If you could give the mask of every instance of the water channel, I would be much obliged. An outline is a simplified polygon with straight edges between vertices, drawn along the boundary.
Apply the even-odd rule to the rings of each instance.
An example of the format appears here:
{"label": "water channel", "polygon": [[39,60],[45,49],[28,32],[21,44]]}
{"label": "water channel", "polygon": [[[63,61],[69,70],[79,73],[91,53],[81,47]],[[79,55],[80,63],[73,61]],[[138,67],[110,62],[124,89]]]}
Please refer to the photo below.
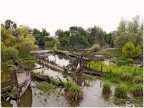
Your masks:
{"label": "water channel", "polygon": [[[40,90],[33,87],[37,82],[38,81],[32,81],[31,84],[23,95],[17,101],[9,99],[9,98],[1,100],[1,106],[4,107],[67,107],[72,106],[67,100],[65,96],[52,93],[53,94],[47,95],[40,95]],[[135,106],[131,103],[127,103],[121,104],[119,105],[113,102],[114,100],[114,86],[111,87],[112,92],[110,96],[107,97],[103,96],[102,91],[102,86],[103,82],[101,80],[97,79],[95,80],[89,81],[89,86],[86,86],[82,87],[84,97],[83,95],[83,97],[82,101],[77,105],[75,106],[82,107],[105,107],[124,106]],[[72,58],[62,55],[57,54],[53,54],[51,53],[50,55],[49,53],[47,58],[54,61],[61,66],[65,66],[72,62]],[[42,69],[46,72],[43,73],[56,78],[57,75],[58,76],[63,80],[65,80],[65,79],[61,73],[57,71],[55,71],[49,68],[45,67],[43,67],[40,64],[37,63],[35,64],[36,68],[42,67],[42,68],[33,70],[34,72],[38,72],[42,70]],[[3,75],[4,77],[3,73],[5,74],[9,72],[8,71],[6,68],[2,67],[2,77]],[[64,90],[60,88],[55,89],[60,93],[64,93]],[[5,80],[7,78],[3,77],[2,81],[3,80]]]}

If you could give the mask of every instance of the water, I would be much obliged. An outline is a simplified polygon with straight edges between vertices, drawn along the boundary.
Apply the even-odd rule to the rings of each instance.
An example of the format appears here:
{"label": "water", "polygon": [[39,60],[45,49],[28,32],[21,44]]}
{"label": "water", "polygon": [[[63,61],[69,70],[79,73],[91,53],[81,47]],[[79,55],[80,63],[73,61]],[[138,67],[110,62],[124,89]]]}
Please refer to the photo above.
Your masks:
{"label": "water", "polygon": [[66,66],[70,63],[72,62],[72,58],[61,54],[52,54],[52,53],[48,55],[47,59],[51,60],[49,61],[54,61],[56,63],[60,66],[62,66],[60,67]]}
{"label": "water", "polygon": [[[61,95],[56,94],[52,93],[49,95],[41,95],[40,93],[41,91],[36,88],[32,87],[36,84],[37,81],[32,81],[30,86],[29,87],[20,99],[16,101],[14,100],[6,99],[2,99],[1,104],[2,107],[41,107],[69,107],[74,105],[71,105],[64,94],[65,94],[64,89],[58,88],[56,89]],[[82,87],[83,95],[83,99],[75,106],[80,107],[106,107],[125,106],[132,106],[135,104],[130,103],[122,104],[118,104],[114,103],[115,98],[114,97],[114,86],[111,87],[112,94],[105,96],[102,92],[102,86],[103,82],[101,80],[97,79],[98,80],[93,80],[91,81],[87,80],[87,83],[90,85]],[[67,64],[71,63],[71,58],[66,57],[66,56],[55,54],[56,55],[49,54],[48,57],[51,60],[55,60],[59,65],[64,66],[69,65]],[[65,80],[65,79],[61,73],[53,70],[49,68],[45,67],[43,67],[43,68],[34,70],[35,72],[39,72],[43,70],[42,69],[46,72],[43,73],[50,76],[53,76],[55,79],[57,75],[58,76],[63,80]],[[6,67],[2,67],[2,73],[5,73],[6,76],[9,73],[7,68]],[[40,64],[35,64],[37,68],[38,68],[42,67]],[[7,78],[2,78],[5,79]]]}

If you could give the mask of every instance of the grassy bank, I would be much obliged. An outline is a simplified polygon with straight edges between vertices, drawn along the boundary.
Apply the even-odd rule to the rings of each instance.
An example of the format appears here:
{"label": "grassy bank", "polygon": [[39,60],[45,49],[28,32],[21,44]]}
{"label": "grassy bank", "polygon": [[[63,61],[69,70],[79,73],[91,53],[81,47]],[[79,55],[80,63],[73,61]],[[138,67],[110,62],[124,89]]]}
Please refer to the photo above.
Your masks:
{"label": "grassy bank", "polygon": [[[95,70],[99,70],[100,72],[101,68],[102,65],[102,68],[103,76],[100,78],[104,81],[108,81],[113,84],[116,85],[121,84],[121,83],[125,84],[125,87],[128,92],[132,92],[133,90],[133,88],[134,86],[135,87],[138,83],[141,87],[143,83],[143,68],[141,67],[125,66],[117,66],[113,63],[111,63],[108,65],[107,65],[102,62],[97,62],[99,63],[93,62],[89,62],[88,66],[89,65],[90,65],[90,69]],[[133,87],[131,87],[132,84],[133,86]]]}

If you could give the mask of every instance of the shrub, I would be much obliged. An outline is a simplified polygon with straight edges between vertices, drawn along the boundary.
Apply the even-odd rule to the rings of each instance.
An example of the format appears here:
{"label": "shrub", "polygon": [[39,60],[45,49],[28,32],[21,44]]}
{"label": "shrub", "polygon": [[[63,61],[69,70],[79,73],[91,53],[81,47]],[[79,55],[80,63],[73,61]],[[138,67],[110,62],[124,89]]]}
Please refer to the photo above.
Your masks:
{"label": "shrub", "polygon": [[129,42],[124,45],[126,46],[123,46],[122,51],[122,52],[125,57],[132,58],[134,55],[135,51],[135,47],[133,43],[131,42]]}
{"label": "shrub", "polygon": [[104,82],[103,87],[103,93],[106,94],[111,92],[110,87],[110,83],[108,82]]}
{"label": "shrub", "polygon": [[137,84],[133,86],[132,92],[133,96],[138,97],[142,97],[143,95],[143,86],[139,84]]}
{"label": "shrub", "polygon": [[117,85],[115,89],[115,96],[119,98],[126,98],[127,97],[127,93],[126,90],[125,85],[121,84],[119,85]]}

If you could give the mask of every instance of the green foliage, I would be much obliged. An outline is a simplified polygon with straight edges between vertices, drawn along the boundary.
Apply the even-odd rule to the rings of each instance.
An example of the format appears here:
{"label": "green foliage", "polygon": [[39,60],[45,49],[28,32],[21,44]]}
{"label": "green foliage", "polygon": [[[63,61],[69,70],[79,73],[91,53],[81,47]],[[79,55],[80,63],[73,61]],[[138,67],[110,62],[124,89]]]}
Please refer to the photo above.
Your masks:
{"label": "green foliage", "polygon": [[114,42],[116,47],[122,49],[122,48],[125,44],[126,43],[130,41],[131,41],[133,42],[135,46],[140,45],[142,45],[143,28],[141,27],[142,23],[138,20],[140,20],[139,17],[140,16],[136,16],[131,20],[133,21],[128,21],[124,19],[121,20],[118,27],[117,32],[116,30],[114,34],[115,38]]}
{"label": "green foliage", "polygon": [[43,73],[46,71],[43,69],[40,71]]}
{"label": "green foliage", "polygon": [[122,47],[122,52],[125,57],[132,58],[135,56],[140,55],[142,53],[142,49],[140,45],[139,45],[135,47],[133,43],[132,42],[128,42],[128,44],[127,42],[123,48]]}
{"label": "green foliage", "polygon": [[103,87],[103,93],[106,94],[111,92],[110,87],[110,83],[108,82],[104,82]]}
{"label": "green foliage", "polygon": [[52,47],[54,47],[56,44],[58,46],[60,44],[59,40],[54,37],[48,37],[46,43],[45,41],[45,46]]}
{"label": "green foliage", "polygon": [[17,27],[16,23],[14,23],[14,22],[10,20],[6,20],[5,24],[4,24],[0,27],[2,27],[2,45],[1,43],[2,47],[2,62],[7,62],[7,61],[12,59],[17,60],[22,60],[19,62],[23,62],[26,57],[26,60],[29,56],[26,55],[30,55],[30,51],[33,50],[37,50],[38,48],[37,44],[36,46],[35,43],[36,42],[35,37],[31,34],[31,30],[30,28],[25,26],[21,26]]}
{"label": "green foliage", "polygon": [[56,91],[56,87],[53,85],[46,82],[39,82],[41,83],[37,83],[34,87],[41,90],[45,93],[50,94],[51,93],[55,93]]}
{"label": "green foliage", "polygon": [[133,96],[138,97],[142,97],[143,95],[143,85],[137,84],[138,85],[134,85],[132,91]]}
{"label": "green foliage", "polygon": [[79,102],[82,98],[83,94],[82,89],[75,84],[75,83],[71,81],[68,81],[64,83],[64,85],[66,92],[66,96],[69,101],[73,103],[79,103]]}
{"label": "green foliage", "polygon": [[3,43],[1,48],[2,50],[2,62],[6,61],[10,59],[18,59],[18,55],[19,53],[17,49],[16,51],[16,49],[12,47],[8,47],[8,49]]}
{"label": "green foliage", "polygon": [[17,87],[13,87],[11,93],[11,94],[14,98],[17,94]]}
{"label": "green foliage", "polygon": [[68,81],[64,83],[64,86],[66,90],[69,90],[73,85],[74,87],[74,83],[72,81]]}
{"label": "green foliage", "polygon": [[39,29],[34,28],[32,32],[33,32],[33,36],[35,36],[37,45],[41,46],[45,46],[45,42],[48,40],[48,36],[51,34],[45,30],[47,29],[42,29],[42,31],[38,30]]}
{"label": "green foliage", "polygon": [[81,88],[74,83],[75,82],[67,81],[69,82],[65,82],[64,85],[66,92],[65,90],[66,95],[65,93],[67,99],[71,105],[76,106],[78,104],[79,104],[83,97],[83,93]]}
{"label": "green foliage", "polygon": [[127,98],[126,86],[124,84],[120,84],[116,86],[115,91],[115,96],[119,98]]}
{"label": "green foliage", "polygon": [[133,81],[138,84],[141,83],[142,84],[143,83],[143,79],[142,76],[136,76]]}
{"label": "green foliage", "polygon": [[121,80],[124,81],[132,81],[133,79],[133,78],[132,74],[128,73],[124,73],[123,71],[123,74],[121,76]]}
{"label": "green foliage", "polygon": [[100,48],[99,44],[94,44],[89,50],[93,52],[96,52],[100,50]]}
{"label": "green foliage", "polygon": [[82,92],[81,88],[77,87],[79,86],[73,85],[75,86],[70,87],[68,94],[68,96],[74,98],[78,98],[82,96]]}
{"label": "green foliage", "polygon": [[141,45],[137,45],[135,48],[134,56],[135,55],[136,56],[142,54],[142,46]]}
{"label": "green foliage", "polygon": [[129,42],[126,44],[125,45],[122,49],[122,52],[125,57],[132,58],[134,56],[135,48],[134,44],[131,42]]}

